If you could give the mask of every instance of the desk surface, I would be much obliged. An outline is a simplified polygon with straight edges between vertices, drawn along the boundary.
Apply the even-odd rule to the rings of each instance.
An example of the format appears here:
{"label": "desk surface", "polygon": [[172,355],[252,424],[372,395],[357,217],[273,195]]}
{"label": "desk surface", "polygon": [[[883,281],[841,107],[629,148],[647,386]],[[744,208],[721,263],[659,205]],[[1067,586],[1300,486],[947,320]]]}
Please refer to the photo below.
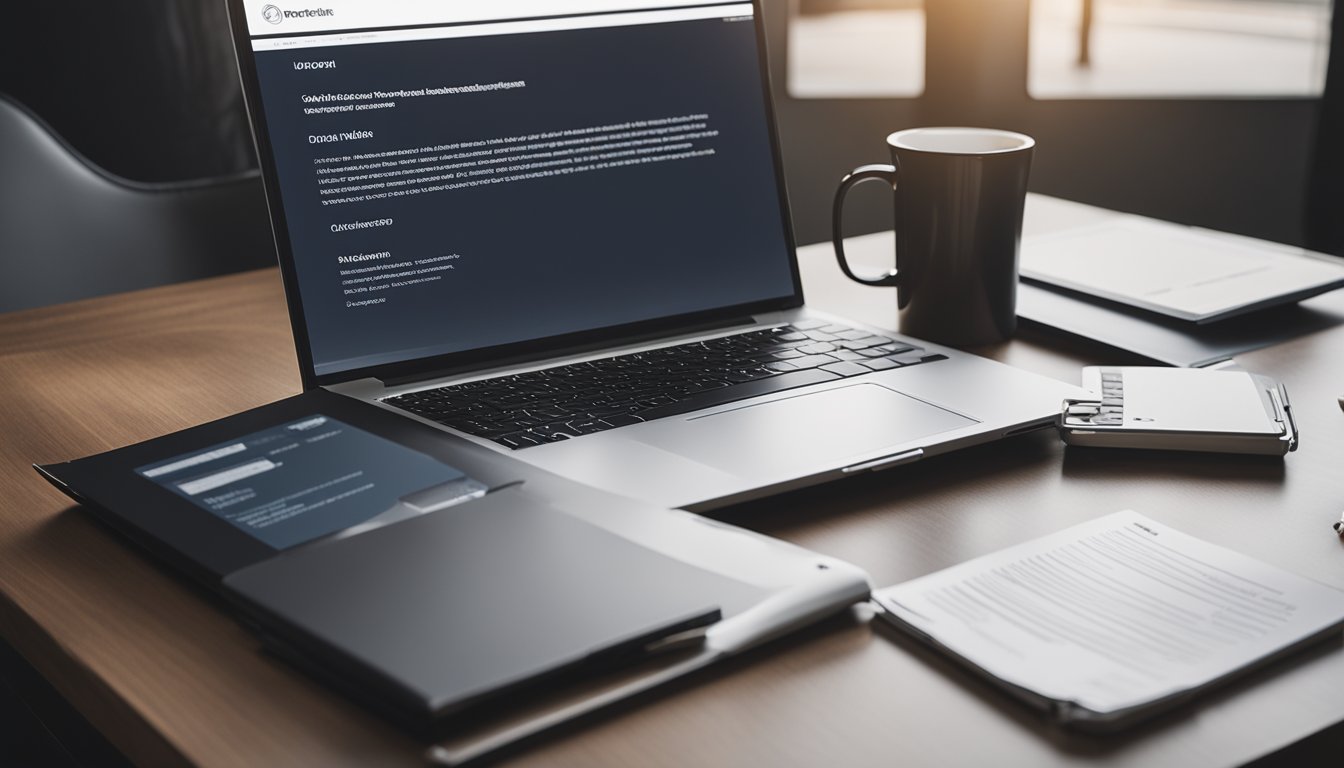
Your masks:
{"label": "desk surface", "polygon": [[[0,316],[0,632],[119,748],[139,763],[222,765],[411,765],[420,763],[424,746],[260,652],[256,641],[209,599],[101,529],[37,476],[28,465],[77,457],[153,437],[291,395],[300,387],[278,275],[268,270]],[[961,670],[867,623],[860,608],[657,696],[533,746],[512,758],[520,765],[888,765],[896,752],[924,765],[1229,765],[1264,755],[1344,721],[1344,646],[1335,640],[1118,738],[1083,737],[1056,731]],[[895,583],[1118,509],[1133,508],[1166,524],[1344,589],[1344,547],[1329,530],[1343,505],[1344,419],[1334,399],[1344,391],[1344,327],[1239,357],[1243,366],[1285,379],[1302,426],[1302,448],[1284,461],[1169,454],[1069,455],[1052,435],[1038,433],[890,471],[726,510],[724,518],[853,562],[867,569],[878,586]],[[840,276],[826,246],[808,246],[800,255],[810,303],[885,327],[895,322],[892,292],[850,284]],[[1119,353],[1026,330],[1011,342],[978,352],[1069,381],[1083,364],[1132,362]],[[1027,231],[1045,231],[1106,217],[1099,210],[1034,196],[1028,207]],[[872,236],[855,239],[856,257],[881,261],[891,240]]]}

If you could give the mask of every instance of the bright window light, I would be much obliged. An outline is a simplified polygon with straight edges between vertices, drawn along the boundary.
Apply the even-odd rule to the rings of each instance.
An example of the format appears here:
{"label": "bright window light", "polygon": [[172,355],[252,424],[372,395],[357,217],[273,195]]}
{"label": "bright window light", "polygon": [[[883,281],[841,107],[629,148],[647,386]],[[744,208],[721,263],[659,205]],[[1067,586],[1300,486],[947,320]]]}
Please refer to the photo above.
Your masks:
{"label": "bright window light", "polygon": [[922,0],[793,0],[788,35],[787,89],[794,98],[917,97],[924,91],[925,18]]}
{"label": "bright window light", "polygon": [[1316,97],[1322,93],[1330,39],[1331,0],[1031,0],[1028,92],[1037,99],[1155,97]]}

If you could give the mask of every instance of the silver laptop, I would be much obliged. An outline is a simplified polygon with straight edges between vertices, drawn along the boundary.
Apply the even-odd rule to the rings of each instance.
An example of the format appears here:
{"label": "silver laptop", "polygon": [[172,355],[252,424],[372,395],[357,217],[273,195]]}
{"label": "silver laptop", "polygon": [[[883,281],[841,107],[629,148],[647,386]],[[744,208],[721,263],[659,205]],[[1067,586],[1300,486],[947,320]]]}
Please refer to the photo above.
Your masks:
{"label": "silver laptop", "polygon": [[496,0],[490,3],[334,0],[306,8],[257,0],[228,0],[235,42],[267,191],[303,382],[369,402],[583,483],[672,507],[705,509],[816,482],[873,471],[1047,425],[1076,388],[957,351],[808,310],[803,300],[770,100],[759,3],[676,0]]}

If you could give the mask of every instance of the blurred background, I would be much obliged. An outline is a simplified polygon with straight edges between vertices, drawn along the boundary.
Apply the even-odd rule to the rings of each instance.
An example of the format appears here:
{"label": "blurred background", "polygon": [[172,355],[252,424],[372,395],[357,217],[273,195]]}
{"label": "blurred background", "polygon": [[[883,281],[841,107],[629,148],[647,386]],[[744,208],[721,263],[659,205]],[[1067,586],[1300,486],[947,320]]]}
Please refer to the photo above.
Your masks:
{"label": "blurred background", "polygon": [[[826,172],[883,159],[882,137],[887,131],[918,124],[967,124],[1011,128],[1038,138],[1032,191],[1161,218],[1342,253],[1340,163],[1342,60],[1331,64],[1333,0],[779,0],[771,3],[776,81],[794,204],[804,241],[825,239]],[[883,223],[881,190],[868,190],[874,211],[854,229]]]}
{"label": "blurred background", "polygon": [[0,28],[0,91],[29,108],[81,153],[107,171],[135,181],[163,182],[221,176],[248,170],[256,165],[233,55],[223,0],[120,0],[114,3],[73,0],[62,3],[12,3],[6,10],[6,24]]}
{"label": "blurred background", "polygon": [[[1343,254],[1344,164],[1333,137],[1344,137],[1341,61],[1331,64],[1333,0],[764,0],[776,104],[799,243],[818,242],[828,237],[830,195],[839,176],[854,165],[885,160],[884,135],[915,125],[964,124],[1023,130],[1039,140],[1032,190],[1094,204]],[[138,182],[168,183],[245,173],[255,165],[221,2],[214,0],[126,0],[112,4],[70,0],[57,6],[18,3],[0,35],[0,92],[27,107],[89,161],[114,175]],[[854,234],[889,227],[886,196],[862,185],[847,225]]]}

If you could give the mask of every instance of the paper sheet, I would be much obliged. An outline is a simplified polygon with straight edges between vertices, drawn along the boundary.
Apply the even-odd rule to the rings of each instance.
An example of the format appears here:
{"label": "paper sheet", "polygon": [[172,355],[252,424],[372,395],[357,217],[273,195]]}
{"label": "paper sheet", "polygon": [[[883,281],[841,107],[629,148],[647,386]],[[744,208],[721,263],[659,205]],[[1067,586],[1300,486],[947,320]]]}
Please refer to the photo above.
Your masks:
{"label": "paper sheet", "polygon": [[1344,622],[1344,593],[1174,530],[1131,511],[1123,511],[874,593],[883,608],[991,675],[1051,699],[1073,703],[1102,714],[1118,712],[1211,682],[1289,645]]}
{"label": "paper sheet", "polygon": [[1240,308],[1270,305],[1319,293],[1344,281],[1344,267],[1332,259],[1275,243],[1128,216],[1112,222],[1033,237],[1024,242],[1021,251],[1021,276],[1192,321],[1235,312]]}

